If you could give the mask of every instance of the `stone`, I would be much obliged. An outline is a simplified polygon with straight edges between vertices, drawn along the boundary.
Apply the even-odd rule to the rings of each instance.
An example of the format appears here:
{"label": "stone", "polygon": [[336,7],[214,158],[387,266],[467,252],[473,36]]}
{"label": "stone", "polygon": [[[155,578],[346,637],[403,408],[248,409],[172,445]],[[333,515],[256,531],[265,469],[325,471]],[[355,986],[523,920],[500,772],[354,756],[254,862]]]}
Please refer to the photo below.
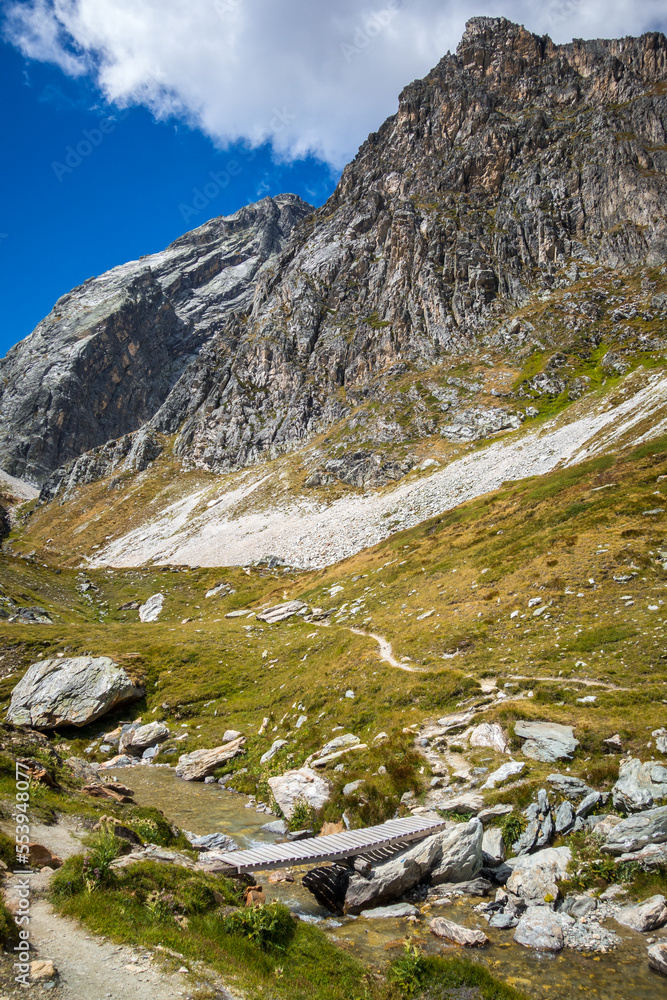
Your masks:
{"label": "stone", "polygon": [[139,617],[140,621],[145,623],[154,622],[159,618],[164,604],[164,595],[160,593],[151,596],[139,609]]}
{"label": "stone", "polygon": [[603,745],[611,752],[622,752],[622,743],[619,734],[615,734],[611,737],[607,738],[603,741]]}
{"label": "stone", "polygon": [[565,899],[561,908],[561,912],[565,913],[575,919],[579,919],[583,917],[588,916],[596,911],[598,905],[596,899],[587,895],[574,895],[569,896]]}
{"label": "stone", "polygon": [[505,863],[513,872],[522,870],[527,871],[539,867],[548,867],[552,869],[555,880],[562,878],[566,875],[568,866],[572,856],[570,847],[559,847],[557,848],[546,848],[537,852],[506,859]]}
{"label": "stone", "polygon": [[170,731],[167,726],[160,722],[153,722],[134,729],[129,729],[121,735],[119,742],[119,753],[127,753],[133,756],[141,756],[145,750],[165,741],[170,736]]}
{"label": "stone", "polygon": [[232,760],[236,757],[245,753],[245,745],[246,741],[243,736],[236,740],[211,749],[202,749],[180,756],[175,769],[175,775],[187,781],[201,780],[210,775],[218,768]]}
{"label": "stone", "polygon": [[667,922],[667,907],[665,903],[665,897],[661,895],[655,895],[638,904],[622,908],[615,915],[615,920],[620,924],[640,932],[649,932],[663,927]]}
{"label": "stone", "polygon": [[101,798],[123,803],[133,803],[132,793],[123,786],[113,783],[104,785],[98,784],[83,787],[82,792],[96,798]]}
{"label": "stone", "polygon": [[269,762],[276,754],[279,750],[288,745],[288,740],[278,739],[273,742],[271,747],[260,757],[260,763],[263,764]]}
{"label": "stone", "polygon": [[649,966],[652,970],[667,976],[667,943],[659,942],[651,945],[648,949],[648,962]]}
{"label": "stone", "polygon": [[226,730],[223,735],[222,740],[223,743],[231,742],[239,738],[243,735],[241,732],[234,730]]}
{"label": "stone", "polygon": [[218,851],[227,852],[238,850],[239,846],[233,838],[225,834],[218,832],[205,835],[196,835],[188,831],[183,831],[185,835],[195,849],[202,851]]}
{"label": "stone", "polygon": [[56,869],[62,867],[63,861],[49,849],[43,845],[31,841],[28,845],[28,849],[30,864],[37,868],[48,867],[52,869]]}
{"label": "stone", "polygon": [[496,723],[483,723],[474,727],[469,731],[468,740],[470,746],[483,748],[487,747],[503,754],[510,754],[510,744],[508,739],[501,726]]}
{"label": "stone", "polygon": [[459,945],[466,947],[482,947],[488,943],[488,937],[480,930],[474,930],[464,927],[449,920],[443,917],[436,917],[430,921],[430,927],[431,931],[435,936],[449,940]]}
{"label": "stone", "polygon": [[98,767],[81,758],[73,757],[65,759],[64,763],[76,779],[86,784],[91,784],[99,781],[98,772]]}
{"label": "stone", "polygon": [[468,881],[476,876],[482,867],[482,853],[483,825],[475,818],[466,823],[457,824],[434,836],[439,845],[439,858],[430,872],[430,880],[432,884]]}
{"label": "stone", "polygon": [[504,781],[521,773],[526,766],[524,762],[509,761],[493,772],[489,776],[482,786],[482,790],[492,789]]}
{"label": "stone", "polygon": [[650,845],[655,845],[667,842],[667,806],[662,806],[645,811],[622,820],[611,830],[602,848],[606,853],[619,854],[637,851]]}
{"label": "stone", "polygon": [[559,897],[559,891],[556,879],[557,867],[553,864],[542,864],[527,868],[518,868],[514,869],[506,884],[507,891],[527,905],[534,907],[552,907]]}
{"label": "stone", "polygon": [[557,792],[566,797],[572,799],[584,798],[594,790],[580,779],[573,776],[554,773],[547,776],[547,781]]}
{"label": "stone", "polygon": [[263,825],[261,829],[266,832],[283,837],[288,831],[288,824],[283,820],[275,820]]}
{"label": "stone", "polygon": [[518,918],[513,912],[507,911],[508,912],[495,913],[489,920],[489,927],[500,929],[510,929],[517,926],[518,922]]}
{"label": "stone", "polygon": [[562,929],[555,915],[549,910],[543,907],[529,907],[521,917],[514,933],[514,940],[520,945],[542,951],[559,952],[564,948],[564,938]]}
{"label": "stone", "polygon": [[63,657],[44,660],[33,663],[13,690],[7,720],[15,725],[27,725],[37,729],[51,729],[65,725],[84,726],[96,720],[109,711],[143,696],[143,689],[135,685],[126,672],[109,657],[80,656],[71,658]]}
{"label": "stone", "polygon": [[438,834],[427,838],[373,869],[369,878],[356,873],[350,877],[345,896],[344,909],[346,913],[356,914],[367,908],[383,904],[404,894],[426,878],[442,852]]}
{"label": "stone", "polygon": [[612,801],[615,808],[620,811],[629,813],[642,811],[648,809],[658,801],[667,798],[667,767],[660,763],[653,761],[644,763],[632,758],[621,763],[619,770],[619,777],[612,789]]}
{"label": "stone", "polygon": [[52,960],[35,960],[30,963],[30,979],[35,982],[43,981],[57,977],[57,971]]}
{"label": "stone", "polygon": [[482,842],[482,857],[484,865],[495,867],[504,861],[505,857],[505,847],[502,832],[498,827],[492,827],[484,831]]}
{"label": "stone", "polygon": [[305,613],[308,607],[304,601],[294,600],[267,609],[256,615],[257,620],[263,621],[270,624],[274,624],[286,620],[295,615]]}
{"label": "stone", "polygon": [[362,911],[361,916],[367,919],[396,919],[412,917],[419,917],[419,911],[417,907],[408,903],[398,903],[385,906],[372,908]]}
{"label": "stone", "polygon": [[299,802],[303,802],[312,809],[317,810],[323,807],[329,799],[331,794],[331,785],[329,781],[305,765],[298,769],[292,769],[282,775],[269,778],[268,783],[274,798],[288,821],[292,818],[295,807]]}
{"label": "stone", "polygon": [[462,812],[479,813],[484,805],[484,800],[482,795],[472,792],[468,792],[456,796],[443,798],[434,803],[438,810],[445,812]]}
{"label": "stone", "polygon": [[515,734],[526,741],[523,745],[522,752],[529,758],[544,762],[554,762],[559,759],[571,759],[579,742],[573,737],[573,727],[556,723],[527,721],[517,721],[515,725]]}
{"label": "stone", "polygon": [[361,740],[354,734],[349,733],[334,738],[328,742],[318,751],[309,758],[308,761],[317,758],[328,756],[333,753],[342,749],[360,744]]}
{"label": "stone", "polygon": [[579,818],[584,818],[588,816],[590,812],[602,802],[602,794],[596,791],[591,791],[580,803],[576,810],[576,816]]}
{"label": "stone", "polygon": [[348,783],[343,787],[343,793],[344,797],[348,797],[356,793],[365,783],[364,779],[358,779]]}
{"label": "stone", "polygon": [[136,758],[123,754],[119,754],[99,765],[99,770],[108,770],[119,767],[131,766],[137,763]]}
{"label": "stone", "polygon": [[555,822],[555,829],[556,833],[566,833],[570,831],[574,825],[575,819],[575,812],[573,806],[569,801],[565,800],[558,807],[556,811]]}
{"label": "stone", "polygon": [[478,818],[484,825],[494,820],[510,814],[513,810],[513,806],[510,804],[499,803],[499,804],[483,809],[478,813]]}
{"label": "stone", "polygon": [[471,880],[461,882],[443,883],[437,885],[437,887],[430,892],[437,892],[436,902],[438,898],[454,895],[465,895],[481,897],[486,897],[494,889],[494,883],[483,877],[478,877]]}

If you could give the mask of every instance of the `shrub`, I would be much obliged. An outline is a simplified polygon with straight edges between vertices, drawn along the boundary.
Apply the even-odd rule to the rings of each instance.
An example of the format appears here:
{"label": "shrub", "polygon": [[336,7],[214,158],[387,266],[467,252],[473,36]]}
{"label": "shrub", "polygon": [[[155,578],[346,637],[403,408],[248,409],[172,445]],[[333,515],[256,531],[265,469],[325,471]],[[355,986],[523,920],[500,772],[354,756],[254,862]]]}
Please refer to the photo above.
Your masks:
{"label": "shrub", "polygon": [[406,942],[401,956],[392,962],[388,971],[388,980],[397,985],[402,994],[412,997],[419,990],[426,973],[426,960],[417,946]]}
{"label": "shrub", "polygon": [[295,922],[288,908],[282,904],[273,903],[265,905],[244,907],[222,919],[222,927],[226,933],[247,938],[264,950],[285,950],[295,933]]}
{"label": "shrub", "polygon": [[13,916],[4,903],[0,900],[0,948],[5,948],[15,945],[19,940],[19,932]]}
{"label": "shrub", "polygon": [[79,894],[87,889],[83,873],[83,855],[74,855],[66,860],[61,868],[52,876],[49,893],[54,900],[65,899]]}
{"label": "shrub", "polygon": [[521,835],[525,827],[524,821],[518,814],[510,813],[504,820],[501,826],[504,844],[509,848]]}
{"label": "shrub", "polygon": [[304,830],[313,827],[314,819],[314,811],[303,798],[295,803],[292,814],[288,825],[290,831]]}

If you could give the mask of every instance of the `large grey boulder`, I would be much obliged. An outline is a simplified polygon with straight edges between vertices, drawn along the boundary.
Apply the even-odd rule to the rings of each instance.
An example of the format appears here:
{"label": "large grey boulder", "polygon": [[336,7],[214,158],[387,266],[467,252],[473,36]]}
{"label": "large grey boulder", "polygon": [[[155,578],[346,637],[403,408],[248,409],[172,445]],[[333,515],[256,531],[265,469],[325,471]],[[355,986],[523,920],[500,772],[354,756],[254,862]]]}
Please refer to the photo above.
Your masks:
{"label": "large grey boulder", "polygon": [[134,756],[141,756],[146,749],[165,741],[170,736],[170,731],[167,726],[159,722],[154,722],[135,728],[129,728],[121,734],[119,742],[119,753],[128,753]]}
{"label": "large grey boulder", "polygon": [[329,799],[331,794],[331,785],[328,780],[305,765],[299,769],[293,769],[279,776],[269,778],[268,782],[274,798],[286,818],[291,819],[296,805],[302,802],[311,808],[317,810],[323,807]]}
{"label": "large grey boulder", "polygon": [[652,945],[648,948],[648,960],[649,968],[657,972],[667,976],[667,943],[659,942]]}
{"label": "large grey boulder", "polygon": [[667,798],[667,767],[655,761],[644,763],[636,759],[631,759],[620,764],[619,777],[612,790],[612,800],[615,808],[624,812],[638,812],[648,809],[657,802]]}
{"label": "large grey boulder", "polygon": [[536,721],[516,721],[515,726],[515,734],[525,740],[522,750],[523,754],[529,758],[544,762],[551,763],[561,759],[572,759],[579,741],[574,738],[573,727],[555,723]]}
{"label": "large grey boulder", "polygon": [[369,879],[357,873],[350,878],[346,892],[344,908],[346,913],[357,913],[366,908],[378,906],[402,895],[427,877],[442,850],[439,834],[426,839],[382,865],[374,868]]}
{"label": "large grey boulder", "polygon": [[263,621],[269,624],[279,623],[297,614],[304,614],[307,610],[307,604],[299,600],[294,600],[269,608],[262,612],[257,614],[257,620]]}
{"label": "large grey boulder", "polygon": [[483,826],[478,819],[474,818],[467,823],[459,824],[436,835],[434,839],[438,841],[440,852],[439,859],[431,871],[430,880],[433,884],[468,881],[476,876],[483,866],[482,858]]}
{"label": "large grey boulder", "polygon": [[556,864],[544,864],[528,868],[518,868],[513,871],[505,886],[506,890],[518,899],[522,900],[527,905],[533,907],[548,907],[552,908],[559,896],[559,889],[557,883]]}
{"label": "large grey boulder", "polygon": [[514,940],[522,946],[545,951],[558,952],[564,948],[564,938],[562,929],[556,916],[549,910],[543,907],[529,907],[520,919],[514,934]]}
{"label": "large grey boulder", "polygon": [[39,729],[50,729],[66,725],[85,726],[111,710],[143,696],[143,689],[135,685],[126,672],[109,657],[80,656],[71,658],[56,658],[39,661],[31,665],[14,689],[6,720],[15,725],[27,725]]}
{"label": "large grey boulder", "polygon": [[576,799],[583,798],[589,794],[593,789],[582,780],[573,776],[553,773],[547,776],[547,781],[554,789],[567,798],[572,798]]}
{"label": "large grey boulder", "polygon": [[437,917],[430,921],[431,932],[438,937],[444,938],[465,947],[482,947],[488,943],[488,937],[480,930],[470,929],[458,924],[443,917]]}
{"label": "large grey boulder", "polygon": [[526,766],[525,762],[509,761],[502,765],[490,774],[482,786],[482,790],[493,789],[499,784],[510,778],[520,774]]}
{"label": "large grey boulder", "polygon": [[493,867],[500,865],[505,860],[505,848],[502,831],[496,827],[492,827],[484,831],[482,842],[482,854],[483,864]]}
{"label": "large grey boulder", "polygon": [[602,850],[608,853],[621,854],[640,850],[649,845],[656,845],[667,841],[667,806],[662,806],[630,816],[616,825],[609,833]]}
{"label": "large grey boulder", "polygon": [[187,781],[200,781],[211,775],[219,767],[245,752],[245,736],[212,749],[202,749],[185,754],[180,757],[175,770],[176,775]]}
{"label": "large grey boulder", "polygon": [[627,906],[618,911],[615,916],[616,921],[622,925],[641,932],[648,932],[663,927],[667,922],[667,908],[664,895],[655,895],[634,906]]}
{"label": "large grey boulder", "polygon": [[164,596],[161,592],[150,597],[139,609],[139,615],[140,621],[145,623],[156,621],[159,617],[163,607],[164,601]]}

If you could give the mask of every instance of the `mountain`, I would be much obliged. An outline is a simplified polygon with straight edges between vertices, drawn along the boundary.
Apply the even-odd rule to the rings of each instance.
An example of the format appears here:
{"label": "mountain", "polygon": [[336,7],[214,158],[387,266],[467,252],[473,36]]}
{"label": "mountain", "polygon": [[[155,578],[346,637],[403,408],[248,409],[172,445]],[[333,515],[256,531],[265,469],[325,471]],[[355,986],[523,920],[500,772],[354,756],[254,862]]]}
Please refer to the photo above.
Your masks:
{"label": "mountain", "polygon": [[[667,39],[659,32],[618,40],[577,41],[560,46],[504,19],[471,19],[455,54],[445,56],[426,78],[408,85],[400,96],[398,112],[364,143],[327,204],[312,214],[293,195],[259,204],[290,219],[271,242],[271,263],[252,267],[252,282],[226,294],[236,272],[222,271],[216,233],[231,221],[213,220],[152,259],[117,269],[72,294],[3,363],[1,464],[9,472],[43,482],[55,468],[42,497],[51,498],[121,468],[142,469],[166,448],[182,468],[226,473],[299,449],[303,458],[302,487],[374,487],[400,478],[415,466],[425,440],[447,461],[459,446],[519,427],[527,420],[558,410],[641,365],[658,363],[665,346],[667,229]],[[142,348],[123,376],[130,350],[106,348],[125,336]],[[200,282],[206,293],[181,295],[182,282]],[[237,214],[239,221],[260,210],[253,206]],[[89,342],[96,362],[87,364]]]}
{"label": "mountain", "polygon": [[164,251],[121,266],[88,281],[61,298],[30,336],[15,346],[0,363],[0,460],[4,471],[39,484],[57,467],[109,440],[135,430],[153,416],[183,372],[233,312],[250,310],[256,281],[284,247],[295,224],[313,209],[293,194],[264,199],[227,217],[215,218],[175,241]]}

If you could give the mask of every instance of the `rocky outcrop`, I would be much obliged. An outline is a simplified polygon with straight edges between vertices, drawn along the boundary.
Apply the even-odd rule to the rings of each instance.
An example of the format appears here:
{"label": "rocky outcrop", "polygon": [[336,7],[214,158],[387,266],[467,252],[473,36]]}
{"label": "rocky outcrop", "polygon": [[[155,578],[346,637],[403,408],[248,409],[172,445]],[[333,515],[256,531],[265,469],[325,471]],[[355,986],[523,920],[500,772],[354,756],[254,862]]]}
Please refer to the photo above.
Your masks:
{"label": "rocky outcrop", "polygon": [[185,754],[179,757],[175,770],[176,775],[187,781],[200,781],[213,774],[216,769],[229,762],[236,757],[245,753],[245,736],[211,749],[202,749]]}
{"label": "rocky outcrop", "polygon": [[108,657],[81,656],[72,658],[55,658],[33,663],[14,689],[6,719],[15,725],[29,725],[39,729],[50,729],[66,725],[82,726],[94,721],[112,709],[143,696],[143,689],[134,684],[126,672]]}
{"label": "rocky outcrop", "polygon": [[[14,347],[0,363],[0,464],[8,473],[35,483],[43,483],[51,472],[92,449],[138,429],[155,414],[183,373],[231,314],[250,309],[257,281],[285,247],[294,225],[313,210],[294,194],[265,199],[230,216],[213,219],[174,242],[164,251],[118,267],[65,294],[30,336]],[[135,442],[126,439],[113,445],[70,470],[73,483],[108,471],[127,458],[129,468],[139,468],[162,447],[150,436]]]}
{"label": "rocky outcrop", "polygon": [[667,923],[667,908],[664,895],[655,895],[639,904],[622,908],[616,915],[615,920],[622,925],[641,932],[646,932],[661,928]]}
{"label": "rocky outcrop", "polygon": [[667,806],[662,806],[633,815],[617,824],[609,833],[601,850],[613,854],[620,854],[639,851],[644,847],[667,843]]}
{"label": "rocky outcrop", "polygon": [[452,882],[463,882],[474,878],[482,868],[482,853],[483,827],[480,821],[475,818],[464,824],[455,824],[452,829],[437,835],[440,853],[437,863],[430,872],[430,882],[435,885]]}
{"label": "rocky outcrop", "polygon": [[374,868],[368,878],[356,873],[350,878],[345,897],[345,912],[355,914],[366,908],[375,907],[399,897],[429,876],[434,864],[441,854],[442,848],[439,834],[426,839],[387,862]]}
{"label": "rocky outcrop", "polygon": [[287,820],[291,819],[295,808],[298,803],[302,803],[315,810],[322,808],[330,798],[331,792],[331,786],[328,780],[315,772],[309,767],[305,766],[299,769],[293,769],[280,776],[273,777],[268,779],[272,794]]}
{"label": "rocky outcrop", "polygon": [[619,777],[612,790],[612,800],[615,808],[623,812],[631,813],[648,809],[656,803],[667,799],[667,767],[660,763],[653,761],[642,763],[636,759],[631,759],[620,764]]}
{"label": "rocky outcrop", "polygon": [[[253,258],[257,230],[245,215],[208,223],[154,258],[112,271],[61,300],[53,314],[3,362],[2,451],[6,468],[40,481],[57,465],[145,423],[147,453],[161,447],[162,435],[174,435],[174,450],[184,465],[224,472],[296,449],[338,423],[345,433],[304,460],[305,480],[311,487],[335,479],[360,487],[396,478],[410,467],[409,442],[435,433],[452,442],[469,441],[519,426],[533,398],[567,392],[572,400],[587,390],[587,377],[574,373],[567,350],[605,311],[604,296],[569,316],[567,303],[558,302],[565,341],[513,314],[531,298],[578,282],[582,269],[633,267],[664,263],[667,235],[662,209],[667,193],[667,95],[667,39],[657,32],[636,39],[580,41],[560,46],[502,18],[472,18],[455,53],[446,55],[425,79],[410,84],[400,95],[398,111],[364,143],[326,205],[305,219],[306,207],[290,196],[243,211],[271,215],[272,249],[284,246],[282,254],[253,272],[254,295],[249,295],[244,264]],[[478,348],[516,357],[554,345],[553,357],[509,400],[496,398],[510,393],[482,392],[481,379],[431,376],[428,371]],[[628,308],[609,312],[609,330],[630,321]],[[57,487],[65,495],[78,474],[71,468]],[[280,220],[289,215],[290,225],[300,217],[287,244]],[[82,402],[75,406],[74,383],[82,385]]]}
{"label": "rocky outcrop", "polygon": [[573,737],[573,727],[555,723],[532,721],[518,721],[515,725],[515,734],[525,740],[522,749],[523,754],[529,758],[544,762],[552,763],[559,759],[571,759],[579,742]]}

